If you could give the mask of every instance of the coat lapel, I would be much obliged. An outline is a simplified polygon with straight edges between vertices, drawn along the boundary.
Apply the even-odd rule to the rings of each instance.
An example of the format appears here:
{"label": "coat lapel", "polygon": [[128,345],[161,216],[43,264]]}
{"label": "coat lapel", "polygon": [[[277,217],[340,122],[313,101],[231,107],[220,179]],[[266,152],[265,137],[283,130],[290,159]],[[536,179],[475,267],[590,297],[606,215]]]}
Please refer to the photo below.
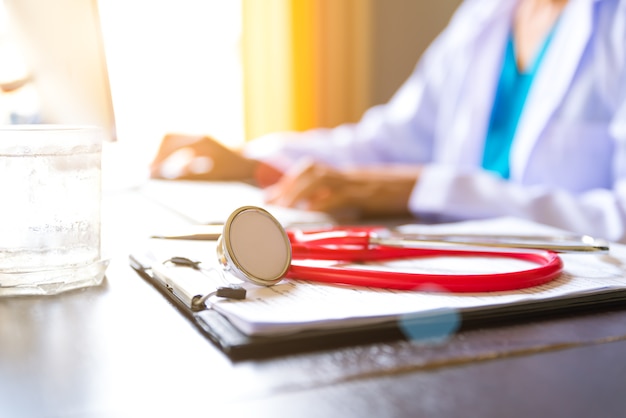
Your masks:
{"label": "coat lapel", "polygon": [[459,38],[457,42],[467,47],[461,53],[469,56],[465,61],[461,60],[467,69],[460,81],[449,90],[448,96],[456,98],[450,104],[452,111],[448,112],[449,118],[445,119],[441,130],[445,133],[445,148],[440,150],[440,161],[471,167],[481,163],[484,140],[493,104],[493,100],[502,64],[502,55],[510,26],[510,22],[517,0],[509,1],[499,1],[489,4],[494,10],[482,10],[486,16],[474,23],[473,32],[456,34]]}
{"label": "coat lapel", "polygon": [[521,179],[524,173],[533,148],[567,92],[592,33],[594,0],[571,0],[570,4],[565,9],[538,71],[526,101],[519,123],[511,154],[511,177],[515,179]]}

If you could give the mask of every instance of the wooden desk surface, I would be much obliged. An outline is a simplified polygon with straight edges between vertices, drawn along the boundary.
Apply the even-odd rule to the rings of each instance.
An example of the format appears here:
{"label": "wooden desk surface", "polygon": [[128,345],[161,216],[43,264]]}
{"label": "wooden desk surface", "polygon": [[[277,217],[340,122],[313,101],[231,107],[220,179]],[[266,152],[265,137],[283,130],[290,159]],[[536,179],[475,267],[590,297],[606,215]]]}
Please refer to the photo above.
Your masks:
{"label": "wooden desk surface", "polygon": [[112,259],[104,285],[50,297],[0,299],[0,417],[94,417],[183,416],[196,413],[202,416],[393,417],[415,416],[462,417],[624,417],[626,411],[626,310],[614,310],[466,331],[437,344],[425,345],[402,341],[373,344],[284,356],[265,360],[232,362],[207,340],[159,294],[128,266],[127,256],[158,224],[184,222],[132,192],[105,195],[103,246]]}

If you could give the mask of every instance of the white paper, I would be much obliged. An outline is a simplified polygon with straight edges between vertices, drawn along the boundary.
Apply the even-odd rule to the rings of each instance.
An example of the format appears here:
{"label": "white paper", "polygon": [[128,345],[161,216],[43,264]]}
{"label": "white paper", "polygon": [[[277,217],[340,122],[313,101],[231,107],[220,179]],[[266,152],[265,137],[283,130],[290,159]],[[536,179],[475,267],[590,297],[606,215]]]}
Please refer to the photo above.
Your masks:
{"label": "white paper", "polygon": [[[374,323],[418,315],[433,315],[440,311],[461,312],[466,309],[512,305],[528,302],[596,293],[611,289],[618,290],[626,289],[626,246],[612,243],[610,254],[601,255],[585,254],[561,254],[565,271],[556,279],[544,285],[515,291],[483,293],[451,293],[412,291],[399,291],[375,288],[361,288],[293,280],[285,280],[272,287],[247,286],[248,294],[246,300],[230,300],[215,298],[210,299],[211,306],[227,318],[244,333],[250,335],[274,335],[297,332],[305,330],[354,326]],[[385,263],[387,268],[444,274],[461,273],[494,273],[526,268],[526,262],[497,257],[486,264],[484,258],[463,257],[401,260]],[[540,234],[555,234],[556,230],[532,223],[511,218],[432,226],[414,225],[405,227],[422,232]],[[184,243],[189,252],[192,244],[196,250],[203,244],[205,249],[196,255],[206,258],[207,265],[212,263],[214,249],[206,250],[208,244]]]}
{"label": "white paper", "polygon": [[[243,332],[250,335],[266,335],[295,332],[303,329],[348,326],[378,322],[409,315],[434,313],[440,310],[460,310],[468,308],[513,304],[525,301],[561,297],[610,289],[626,289],[626,248],[613,243],[610,255],[573,254],[561,255],[564,263],[564,273],[557,279],[544,285],[515,291],[491,293],[456,294],[356,288],[288,280],[270,288],[251,288],[245,301],[215,301],[214,308],[231,320],[233,324]],[[464,271],[469,273],[510,271],[513,264],[522,267],[523,262],[495,257],[490,265],[491,271],[480,271],[479,267],[485,267],[484,258],[477,262],[474,258],[456,257],[452,263],[449,259],[405,260],[386,263],[405,270],[408,264],[411,270],[445,274]],[[551,233],[556,231],[534,225],[513,219],[500,219],[495,221],[470,222],[448,226],[414,226],[419,229],[440,232],[503,233]]]}
{"label": "white paper", "polygon": [[262,190],[249,184],[237,182],[170,181],[165,180],[152,180],[142,186],[139,191],[143,196],[184,216],[195,224],[223,223],[233,211],[243,206],[257,206],[268,210],[283,226],[296,225],[329,225],[333,220],[327,214],[275,206],[265,204]]}

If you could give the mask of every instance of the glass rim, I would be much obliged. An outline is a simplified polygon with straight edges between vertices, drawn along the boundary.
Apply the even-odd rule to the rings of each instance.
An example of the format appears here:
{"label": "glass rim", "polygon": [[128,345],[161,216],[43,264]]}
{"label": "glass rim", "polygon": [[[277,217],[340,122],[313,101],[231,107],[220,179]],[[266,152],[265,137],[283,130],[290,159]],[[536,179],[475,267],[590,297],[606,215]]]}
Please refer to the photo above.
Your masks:
{"label": "glass rim", "polygon": [[0,156],[43,156],[48,155],[52,156],[69,155],[79,152],[101,152],[105,138],[104,130],[95,126],[83,125],[39,124],[18,124],[14,125],[0,125]]}
{"label": "glass rim", "polygon": [[0,125],[0,131],[22,132],[39,131],[104,131],[103,128],[96,125],[68,124],[58,124],[46,123],[44,124],[12,124]]}

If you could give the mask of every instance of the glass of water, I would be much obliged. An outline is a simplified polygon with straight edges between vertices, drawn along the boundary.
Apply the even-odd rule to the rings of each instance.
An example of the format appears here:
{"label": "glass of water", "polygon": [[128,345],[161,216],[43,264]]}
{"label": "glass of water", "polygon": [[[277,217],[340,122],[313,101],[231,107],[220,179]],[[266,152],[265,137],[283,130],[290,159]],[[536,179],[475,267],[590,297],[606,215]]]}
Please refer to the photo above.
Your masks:
{"label": "glass of water", "polygon": [[0,127],[0,218],[0,296],[17,295],[54,294],[76,288],[97,285],[102,282],[108,261],[101,259],[101,156],[103,132],[99,128],[82,126],[46,125],[8,125]]}

